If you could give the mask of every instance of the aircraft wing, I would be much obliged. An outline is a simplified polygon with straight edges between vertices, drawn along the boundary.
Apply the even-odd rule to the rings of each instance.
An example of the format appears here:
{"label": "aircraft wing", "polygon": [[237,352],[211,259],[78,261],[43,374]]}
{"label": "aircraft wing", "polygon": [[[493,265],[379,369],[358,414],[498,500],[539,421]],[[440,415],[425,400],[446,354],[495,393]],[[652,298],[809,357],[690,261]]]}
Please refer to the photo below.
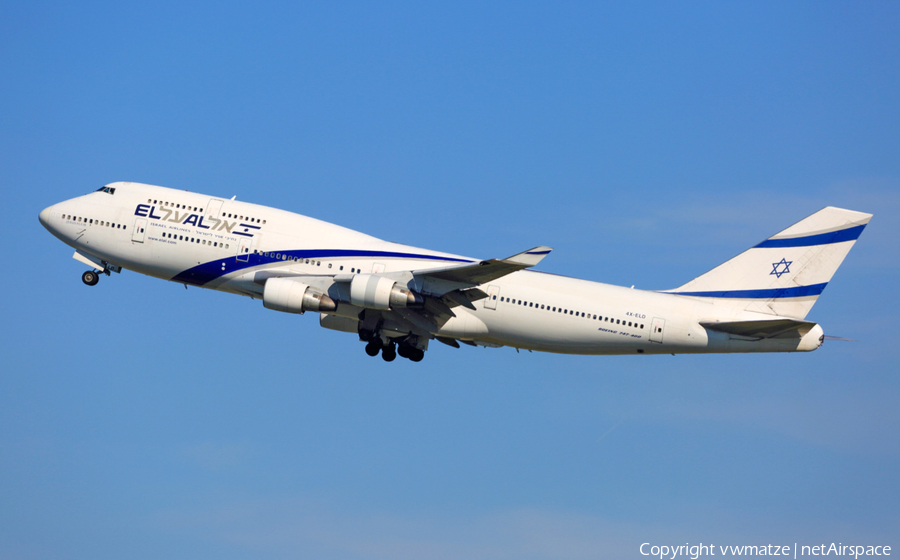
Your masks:
{"label": "aircraft wing", "polygon": [[437,269],[432,269],[417,271],[412,271],[414,275],[422,278],[475,285],[482,284],[520,270],[534,266],[553,250],[549,247],[539,246],[504,259],[496,259],[486,260],[473,264],[467,264]]}
{"label": "aircraft wing", "polygon": [[504,259],[495,259],[437,269],[430,269],[411,272],[423,285],[424,304],[421,309],[405,308],[393,309],[386,312],[410,326],[413,332],[435,333],[451,318],[457,316],[452,308],[460,306],[475,310],[474,302],[489,296],[476,286],[537,264],[553,249],[549,247],[539,246]]}
{"label": "aircraft wing", "polygon": [[716,322],[700,322],[700,325],[707,329],[735,335],[759,339],[770,338],[796,331],[796,336],[801,337],[808,333],[817,323],[793,319],[773,319],[771,320]]}

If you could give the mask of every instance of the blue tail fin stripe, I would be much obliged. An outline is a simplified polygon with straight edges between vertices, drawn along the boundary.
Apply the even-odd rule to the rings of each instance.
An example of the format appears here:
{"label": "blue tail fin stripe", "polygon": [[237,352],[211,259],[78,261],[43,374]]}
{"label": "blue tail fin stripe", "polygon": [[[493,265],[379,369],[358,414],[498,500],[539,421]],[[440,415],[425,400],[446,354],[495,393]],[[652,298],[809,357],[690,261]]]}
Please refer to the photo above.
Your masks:
{"label": "blue tail fin stripe", "polygon": [[664,292],[676,295],[721,298],[744,299],[760,299],[789,298],[809,296],[817,296],[821,294],[828,282],[813,285],[785,288],[746,290],[713,291],[691,292]]}
{"label": "blue tail fin stripe", "polygon": [[820,234],[802,237],[779,239],[769,239],[757,245],[753,248],[774,248],[812,246],[838,243],[842,242],[855,240],[859,237],[865,226],[865,224],[841,230]]}

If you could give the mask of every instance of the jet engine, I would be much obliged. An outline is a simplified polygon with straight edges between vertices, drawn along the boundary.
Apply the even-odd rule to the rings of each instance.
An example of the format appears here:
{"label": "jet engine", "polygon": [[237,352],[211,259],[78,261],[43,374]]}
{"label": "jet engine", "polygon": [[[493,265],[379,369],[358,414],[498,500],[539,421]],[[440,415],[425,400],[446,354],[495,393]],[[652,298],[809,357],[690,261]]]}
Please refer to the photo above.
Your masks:
{"label": "jet engine", "polygon": [[306,284],[290,278],[269,278],[264,285],[263,303],[266,308],[282,312],[302,314],[306,311],[325,312],[336,310],[336,303],[328,296],[314,291]]}
{"label": "jet engine", "polygon": [[350,286],[350,296],[351,304],[355,306],[372,309],[387,310],[394,308],[412,307],[424,303],[422,296],[397,284],[395,280],[377,275],[367,274],[353,276]]}

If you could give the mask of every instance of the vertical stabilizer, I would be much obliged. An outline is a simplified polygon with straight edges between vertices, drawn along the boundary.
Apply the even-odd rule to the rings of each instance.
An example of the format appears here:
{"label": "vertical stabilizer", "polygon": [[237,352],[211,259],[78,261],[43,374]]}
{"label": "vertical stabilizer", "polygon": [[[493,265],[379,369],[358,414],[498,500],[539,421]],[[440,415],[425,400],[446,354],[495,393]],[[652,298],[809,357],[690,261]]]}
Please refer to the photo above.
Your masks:
{"label": "vertical stabilizer", "polygon": [[682,286],[666,292],[686,296],[718,299],[752,311],[802,319],[806,316],[840,265],[871,218],[871,214],[831,207],[826,207],[801,221]]}

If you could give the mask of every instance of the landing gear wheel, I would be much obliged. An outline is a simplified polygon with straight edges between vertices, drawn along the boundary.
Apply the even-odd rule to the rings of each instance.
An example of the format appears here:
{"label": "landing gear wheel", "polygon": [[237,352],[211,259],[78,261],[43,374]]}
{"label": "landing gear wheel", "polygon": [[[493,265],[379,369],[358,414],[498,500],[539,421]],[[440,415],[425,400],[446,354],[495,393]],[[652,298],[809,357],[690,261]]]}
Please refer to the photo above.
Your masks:
{"label": "landing gear wheel", "polygon": [[380,341],[376,340],[372,340],[366,344],[365,351],[369,356],[373,357],[378,355],[382,348]]}
{"label": "landing gear wheel", "polygon": [[420,362],[424,357],[424,351],[420,349],[413,349],[409,357],[410,360],[414,362]]}
{"label": "landing gear wheel", "polygon": [[396,351],[394,346],[395,345],[391,344],[387,346],[384,346],[382,350],[382,357],[384,361],[389,362],[393,361],[396,357]]}
{"label": "landing gear wheel", "polygon": [[405,344],[400,344],[397,349],[397,353],[400,357],[405,358],[410,358],[411,353],[415,350],[409,346]]}
{"label": "landing gear wheel", "polygon": [[99,276],[96,272],[92,271],[85,271],[82,276],[82,280],[86,285],[91,286],[96,285],[99,281]]}

